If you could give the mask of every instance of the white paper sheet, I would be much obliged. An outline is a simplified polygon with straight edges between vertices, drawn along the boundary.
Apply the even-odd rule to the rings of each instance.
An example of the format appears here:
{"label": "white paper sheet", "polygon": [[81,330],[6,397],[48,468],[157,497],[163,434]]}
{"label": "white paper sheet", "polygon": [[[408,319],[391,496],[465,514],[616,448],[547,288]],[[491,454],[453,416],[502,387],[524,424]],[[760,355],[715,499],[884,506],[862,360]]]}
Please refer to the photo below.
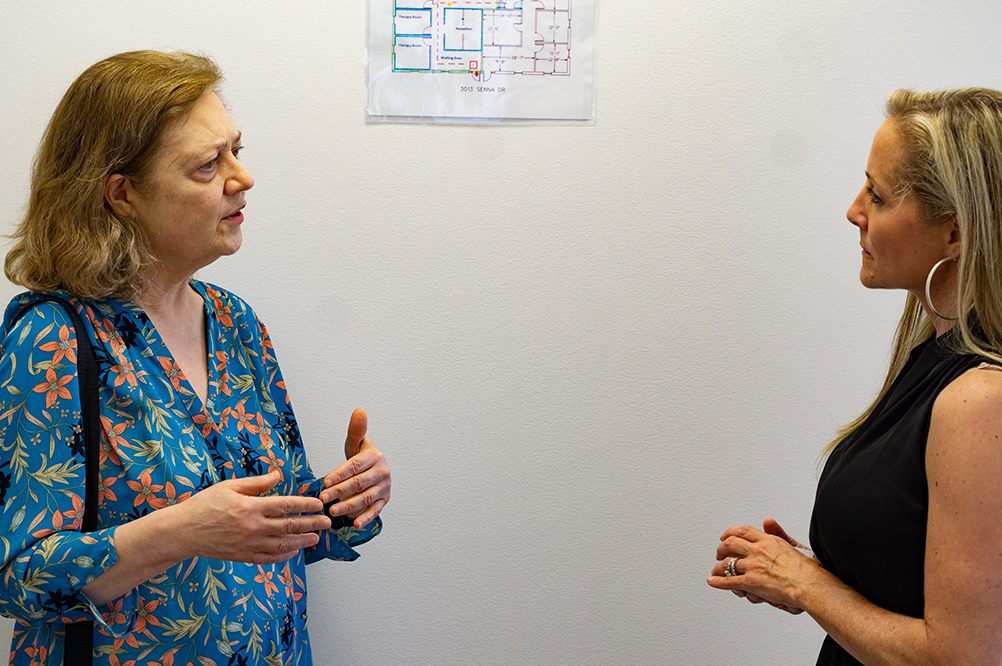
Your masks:
{"label": "white paper sheet", "polygon": [[593,68],[594,0],[370,0],[370,27],[368,57],[367,111],[370,117],[444,119],[540,119],[589,120],[593,118]]}

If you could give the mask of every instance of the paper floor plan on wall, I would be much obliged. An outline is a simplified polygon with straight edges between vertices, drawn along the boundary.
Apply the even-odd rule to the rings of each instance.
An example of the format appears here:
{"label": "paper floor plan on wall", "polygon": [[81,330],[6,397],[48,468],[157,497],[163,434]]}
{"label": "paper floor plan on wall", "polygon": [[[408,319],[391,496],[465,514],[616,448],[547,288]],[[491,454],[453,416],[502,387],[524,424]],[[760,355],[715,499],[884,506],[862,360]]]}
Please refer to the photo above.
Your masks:
{"label": "paper floor plan on wall", "polygon": [[594,0],[370,0],[370,19],[367,112],[372,117],[448,119],[541,119],[590,120],[593,116],[592,78],[593,64]]}

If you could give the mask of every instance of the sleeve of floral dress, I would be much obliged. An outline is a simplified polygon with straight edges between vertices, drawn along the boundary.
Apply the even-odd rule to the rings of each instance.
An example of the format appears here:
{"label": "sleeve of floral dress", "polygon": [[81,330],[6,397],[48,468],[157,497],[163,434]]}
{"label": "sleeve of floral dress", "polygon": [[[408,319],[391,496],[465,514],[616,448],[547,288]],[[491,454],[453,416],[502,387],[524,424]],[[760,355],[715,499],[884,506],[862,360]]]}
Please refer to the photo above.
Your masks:
{"label": "sleeve of floral dress", "polygon": [[30,309],[11,327],[11,310],[6,314],[0,372],[0,547],[2,551],[0,610],[6,616],[33,622],[72,622],[91,618],[107,628],[101,613],[79,589],[115,564],[114,527],[82,534],[85,461],[77,377],[76,334],[67,313],[57,304],[45,303]]}
{"label": "sleeve of floral dress", "polygon": [[[296,462],[293,466],[296,477],[296,485],[299,495],[317,497],[322,489],[323,480],[315,477],[308,462],[298,426],[272,343],[263,322],[260,326],[261,355],[271,398],[279,415],[278,428]],[[306,551],[307,563],[326,559],[353,561],[360,556],[353,548],[373,539],[382,529],[382,522],[378,517],[360,530],[351,525],[333,526],[321,535],[320,543]]]}

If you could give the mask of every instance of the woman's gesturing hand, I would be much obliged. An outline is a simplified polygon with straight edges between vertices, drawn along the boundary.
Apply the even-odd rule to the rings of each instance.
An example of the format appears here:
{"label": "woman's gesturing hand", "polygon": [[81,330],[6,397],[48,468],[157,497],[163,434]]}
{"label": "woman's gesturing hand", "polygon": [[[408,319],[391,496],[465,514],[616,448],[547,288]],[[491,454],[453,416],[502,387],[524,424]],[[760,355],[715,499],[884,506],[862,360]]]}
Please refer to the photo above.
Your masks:
{"label": "woman's gesturing hand", "polygon": [[182,504],[176,505],[175,510],[184,516],[179,538],[187,552],[184,559],[195,556],[260,564],[279,562],[290,558],[303,548],[315,545],[319,540],[318,531],[328,529],[332,521],[321,514],[322,504],[318,498],[295,496],[258,496],[274,488],[283,476],[277,470],[267,475],[226,480],[215,484],[197,493]]}
{"label": "woman's gesturing hand", "polygon": [[794,614],[804,612],[798,601],[799,594],[807,577],[821,568],[817,560],[802,553],[806,546],[789,536],[775,520],[767,518],[761,531],[748,525],[729,528],[722,536],[716,555],[718,562],[713,568],[707,581],[712,587],[729,590],[753,603],[767,602],[773,606]]}
{"label": "woman's gesturing hand", "polygon": [[325,504],[335,499],[340,500],[330,508],[330,516],[347,516],[353,519],[354,527],[361,528],[376,518],[390,498],[391,480],[389,467],[383,455],[367,435],[367,415],[364,409],[356,409],[351,416],[345,443],[346,462],[327,475],[320,498]]}

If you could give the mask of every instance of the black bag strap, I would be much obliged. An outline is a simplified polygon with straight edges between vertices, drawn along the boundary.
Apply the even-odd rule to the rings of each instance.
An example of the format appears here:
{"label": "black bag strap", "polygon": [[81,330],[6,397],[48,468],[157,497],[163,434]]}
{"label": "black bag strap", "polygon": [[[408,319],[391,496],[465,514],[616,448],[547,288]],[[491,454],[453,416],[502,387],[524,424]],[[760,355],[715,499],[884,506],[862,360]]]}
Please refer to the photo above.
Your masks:
{"label": "black bag strap", "polygon": [[[90,340],[79,314],[69,301],[59,296],[49,295],[22,307],[14,316],[11,326],[28,310],[41,303],[50,301],[60,304],[70,316],[77,338],[78,381],[80,394],[83,437],[85,448],[85,495],[82,529],[85,533],[97,530],[98,484],[98,470],[100,458],[99,388],[97,361]],[[88,666],[93,663],[93,642],[94,622],[90,620],[66,624],[64,652],[64,666]]]}

